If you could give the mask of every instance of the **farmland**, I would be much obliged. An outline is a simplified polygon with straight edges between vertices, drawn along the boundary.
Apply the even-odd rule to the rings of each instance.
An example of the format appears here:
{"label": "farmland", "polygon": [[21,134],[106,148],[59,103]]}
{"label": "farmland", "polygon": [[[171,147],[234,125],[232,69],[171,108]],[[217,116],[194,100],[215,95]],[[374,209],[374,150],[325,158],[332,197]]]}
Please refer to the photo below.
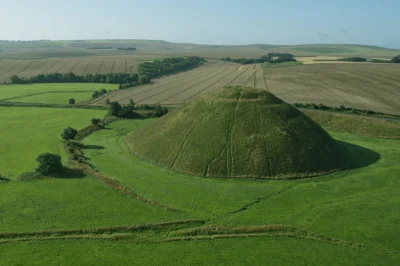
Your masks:
{"label": "farmland", "polygon": [[400,93],[398,89],[400,85],[400,66],[389,64],[360,63],[336,64],[315,64],[263,69],[260,64],[246,65],[242,66],[231,62],[213,61],[200,68],[159,79],[152,84],[117,92],[109,96],[110,101],[118,101],[123,104],[127,104],[131,98],[139,104],[160,104],[174,106],[191,101],[200,95],[207,93],[224,86],[246,86],[266,89],[289,103],[301,102],[320,103],[332,106],[344,105],[355,108],[366,109],[396,114],[400,114]]}
{"label": "farmland", "polygon": [[137,71],[137,59],[111,58],[106,57],[102,58],[73,58],[49,59],[0,59],[0,83],[9,81],[10,76],[15,75],[22,77],[29,77],[41,74],[64,73],[72,72],[78,75],[90,74],[125,73],[133,73]]}

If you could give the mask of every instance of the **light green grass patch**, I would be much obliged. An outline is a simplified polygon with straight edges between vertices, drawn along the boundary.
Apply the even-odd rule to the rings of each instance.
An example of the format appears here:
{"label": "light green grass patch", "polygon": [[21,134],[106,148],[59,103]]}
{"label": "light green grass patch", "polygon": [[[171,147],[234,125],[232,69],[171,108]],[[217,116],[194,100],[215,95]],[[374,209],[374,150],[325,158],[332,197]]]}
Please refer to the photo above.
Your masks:
{"label": "light green grass patch", "polygon": [[304,265],[396,265],[398,261],[398,255],[376,250],[362,250],[319,242],[289,238],[248,238],[244,239],[220,239],[201,241],[189,241],[162,243],[137,243],[130,240],[115,241],[81,240],[24,242],[5,244],[0,259],[0,264],[9,265],[19,265],[23,264],[38,265],[62,265],[66,263],[70,265],[176,265],[258,265],[262,266],[271,265],[287,265],[291,266]]}
{"label": "light green grass patch", "polygon": [[187,215],[180,213],[168,211],[161,208],[147,204],[132,198],[118,191],[114,190],[95,178],[87,176],[83,178],[46,179],[29,182],[16,182],[0,183],[0,206],[1,213],[0,220],[1,224],[0,232],[35,232],[47,230],[61,230],[121,226],[129,226],[140,224],[163,222],[183,219]]}
{"label": "light green grass patch", "polygon": [[103,117],[106,111],[98,110],[76,109],[32,108],[0,107],[0,130],[1,134],[0,143],[0,175],[8,177],[15,178],[21,173],[34,170],[37,167],[36,158],[40,153],[49,152],[59,154],[65,158],[65,153],[60,135],[63,129],[69,126],[79,129],[84,127],[90,123],[90,119],[94,117]]}
{"label": "light green grass patch", "polygon": [[48,92],[50,93],[39,94],[31,96],[28,96],[20,98],[12,99],[6,102],[15,102],[32,103],[55,104],[69,104],[69,99],[71,98],[75,99],[76,103],[86,102],[92,98],[92,93],[94,92],[61,92],[63,93],[57,92]]}
{"label": "light green grass patch", "polygon": [[77,102],[82,101],[90,100],[92,93],[97,90],[98,91],[104,88],[108,91],[117,89],[117,85],[113,84],[82,83],[51,83],[47,84],[33,84],[11,85],[0,86],[0,101],[19,102],[51,103],[67,104],[69,98],[76,98]]}

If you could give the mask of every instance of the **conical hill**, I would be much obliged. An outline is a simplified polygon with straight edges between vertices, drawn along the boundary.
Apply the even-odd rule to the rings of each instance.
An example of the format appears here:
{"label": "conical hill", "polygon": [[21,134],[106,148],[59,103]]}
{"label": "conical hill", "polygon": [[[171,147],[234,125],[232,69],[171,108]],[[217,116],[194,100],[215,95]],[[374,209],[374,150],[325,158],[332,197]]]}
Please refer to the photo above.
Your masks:
{"label": "conical hill", "polygon": [[280,178],[299,177],[323,173],[342,168],[345,152],[341,146],[324,130],[304,114],[267,91],[251,88],[229,87],[217,90],[210,94],[205,95],[173,112],[128,135],[127,141],[132,151],[142,158],[157,164],[177,171],[200,176],[211,177],[243,177]]}

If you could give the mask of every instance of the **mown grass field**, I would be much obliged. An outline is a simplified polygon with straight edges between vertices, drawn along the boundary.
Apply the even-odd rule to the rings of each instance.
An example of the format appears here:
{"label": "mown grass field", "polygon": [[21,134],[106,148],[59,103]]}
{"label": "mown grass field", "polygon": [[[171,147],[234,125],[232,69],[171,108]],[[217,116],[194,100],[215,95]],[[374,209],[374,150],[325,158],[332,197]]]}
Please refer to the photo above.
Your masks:
{"label": "mown grass field", "polygon": [[20,174],[25,172],[32,171],[36,168],[37,164],[35,160],[38,155],[45,152],[50,152],[62,155],[65,160],[65,153],[60,135],[63,129],[69,126],[79,129],[89,124],[92,117],[104,117],[105,111],[98,110],[67,109],[37,108],[32,108],[26,107],[22,108],[12,107],[0,107],[0,130],[1,134],[0,145],[0,156],[2,163],[0,169],[0,174],[4,177],[14,179]]}
{"label": "mown grass field", "polygon": [[[189,71],[155,80],[153,84],[141,86],[112,94],[108,99],[126,104],[132,99],[139,104],[160,104],[172,106],[178,106],[183,103],[192,101],[198,96],[225,86],[245,86],[266,89],[282,99],[290,103],[300,102],[305,103],[322,103],[329,106],[339,106],[343,104],[349,107],[395,114],[400,114],[400,93],[398,89],[400,85],[400,66],[395,64],[359,63],[347,63],[299,65],[273,68],[268,67],[263,69],[260,64],[248,65],[241,65],[229,62],[212,61],[204,66]],[[92,104],[105,104],[103,99]]]}
{"label": "mown grass field", "polygon": [[93,91],[100,91],[103,87],[107,90],[116,90],[118,85],[110,84],[102,84],[80,83],[47,83],[45,84],[34,84],[12,85],[8,85],[0,86],[0,101],[12,102],[35,103],[62,104],[68,104],[68,100],[71,98],[75,99],[76,103],[85,102],[91,99]]}

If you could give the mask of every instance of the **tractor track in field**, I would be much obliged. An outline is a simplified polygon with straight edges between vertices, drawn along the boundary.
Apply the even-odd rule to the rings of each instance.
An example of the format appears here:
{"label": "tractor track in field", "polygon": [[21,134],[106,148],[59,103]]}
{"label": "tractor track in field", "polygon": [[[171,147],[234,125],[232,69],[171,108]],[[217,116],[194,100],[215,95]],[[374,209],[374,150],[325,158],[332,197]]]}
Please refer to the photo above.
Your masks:
{"label": "tractor track in field", "polygon": [[96,74],[101,74],[99,72],[103,63],[105,59],[102,59],[97,69]]}
{"label": "tractor track in field", "polygon": [[[187,88],[176,93],[175,94],[168,97],[162,100],[157,102],[157,104],[159,104],[166,100],[170,99],[186,91],[191,89],[196,86],[199,85],[207,80],[211,79],[223,73],[228,70],[229,70],[229,66],[222,71],[214,75],[210,76],[207,75],[207,79],[202,81]],[[217,83],[219,81],[218,79]],[[214,84],[213,82],[212,86]]]}
{"label": "tractor track in field", "polygon": [[114,71],[115,63],[116,65],[116,61],[115,58],[111,69],[111,73],[116,73]]}
{"label": "tractor track in field", "polygon": [[[184,83],[178,84],[178,86],[186,85],[186,84],[195,81],[191,78],[198,76],[201,74],[200,78],[207,76],[215,70],[206,68],[204,69],[203,69],[198,72],[190,74],[183,78],[179,77],[177,78],[173,78],[170,80],[168,80],[168,83],[164,84],[159,84],[147,90],[143,90],[136,93],[133,93],[132,96],[137,96],[147,92],[156,90],[161,87],[161,88],[164,87],[174,84],[178,82],[178,83],[184,80],[190,80]],[[222,65],[217,68],[219,68],[223,66],[225,64],[222,64]],[[166,90],[159,92],[161,93],[168,90]],[[159,94],[159,93],[155,94],[152,96]]]}
{"label": "tractor track in field", "polygon": [[[236,71],[238,70],[236,69],[226,75],[222,77],[222,78],[210,85],[201,90],[200,90],[186,99],[181,102],[184,103],[195,97],[204,91],[213,86]],[[232,81],[230,82],[226,85],[224,86],[228,86]],[[237,76],[233,79],[235,80],[238,76]]]}
{"label": "tractor track in field", "polygon": [[36,68],[31,71],[24,76],[26,77],[30,77],[32,73],[35,73],[33,72],[37,71],[37,69],[41,69],[45,64],[48,60],[49,59],[44,59],[42,63]]}
{"label": "tractor track in field", "polygon": [[80,60],[76,60],[78,61],[74,64],[69,72],[74,73],[74,68],[82,61]]}
{"label": "tractor track in field", "polygon": [[57,69],[55,73],[59,73],[60,70],[67,64],[72,60],[68,60],[63,63],[65,64],[61,64],[63,65]]}

